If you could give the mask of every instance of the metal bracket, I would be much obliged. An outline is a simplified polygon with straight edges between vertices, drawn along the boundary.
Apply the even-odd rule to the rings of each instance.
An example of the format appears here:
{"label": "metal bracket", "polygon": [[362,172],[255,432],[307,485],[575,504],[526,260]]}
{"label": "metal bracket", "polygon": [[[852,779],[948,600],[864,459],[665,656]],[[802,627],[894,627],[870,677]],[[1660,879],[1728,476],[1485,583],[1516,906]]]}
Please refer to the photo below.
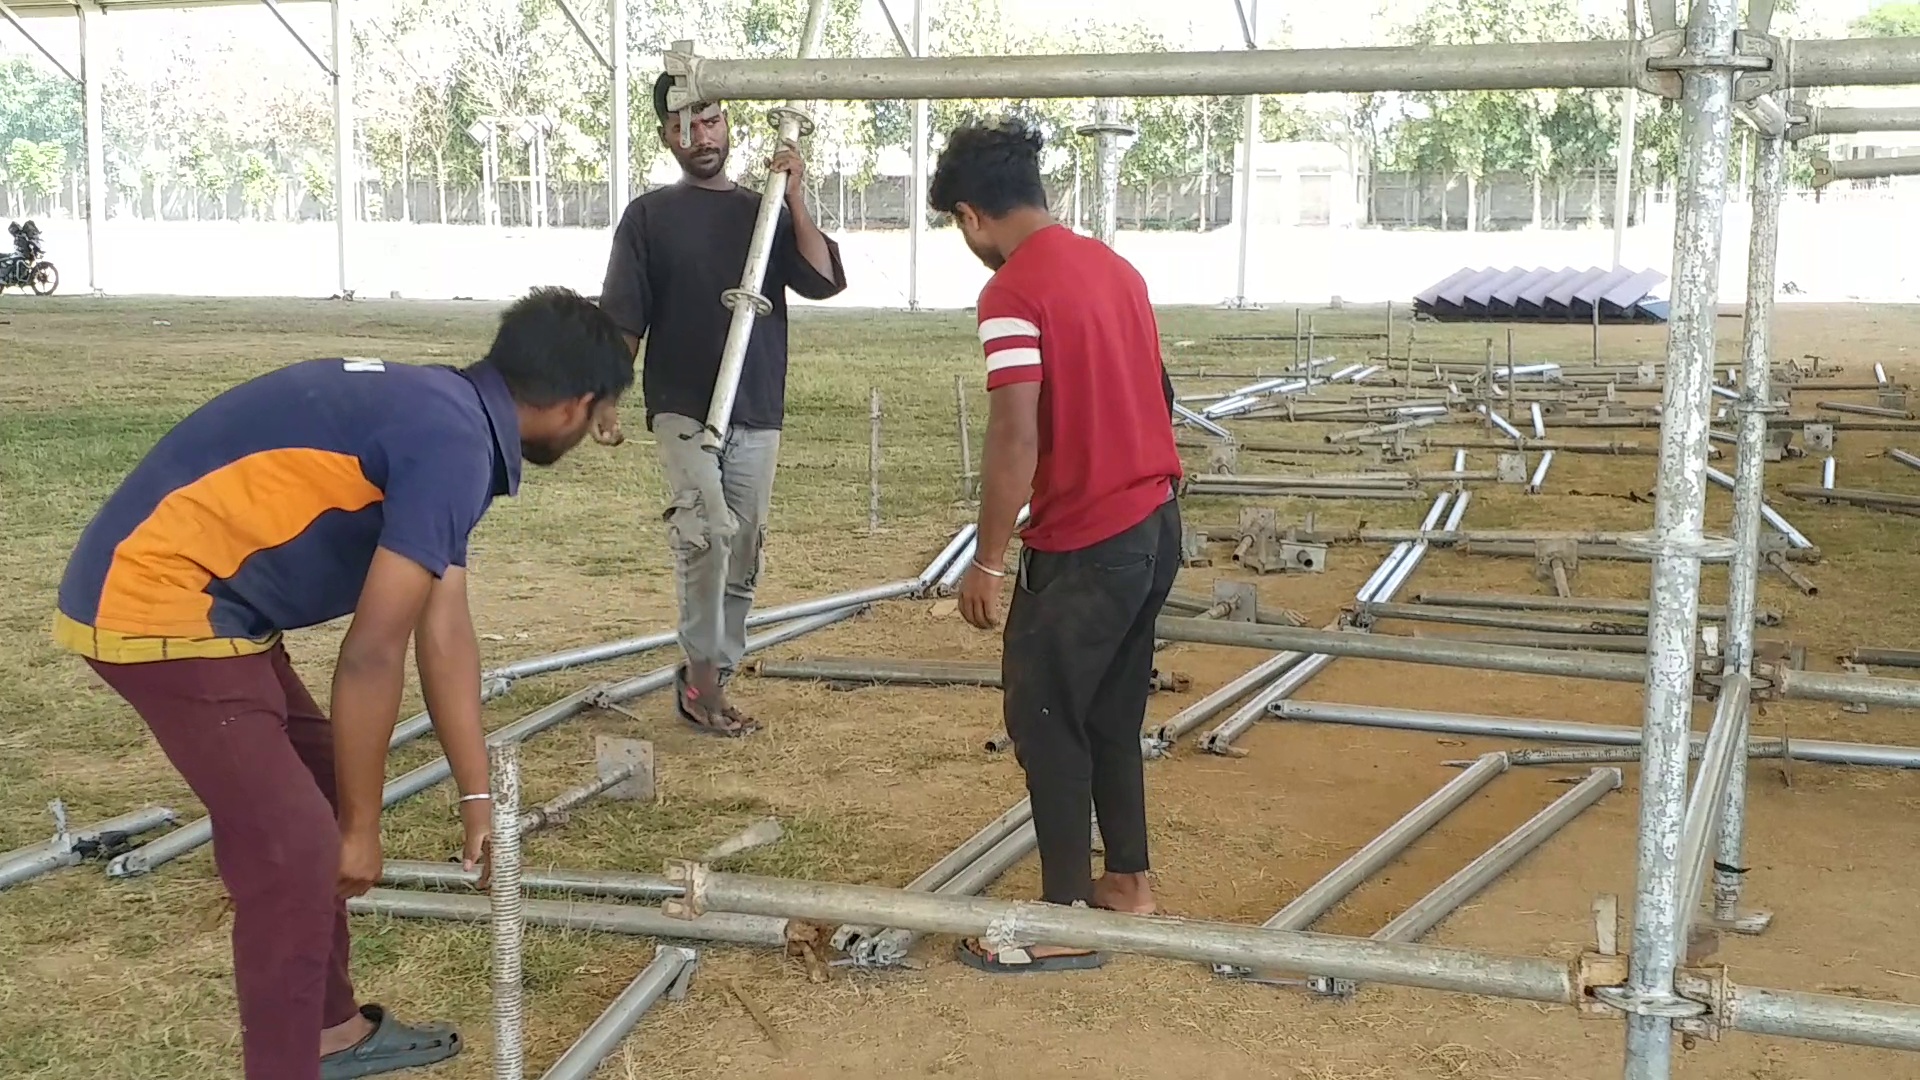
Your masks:
{"label": "metal bracket", "polygon": [[810,115],[800,110],[786,106],[777,106],[768,111],[768,120],[778,132],[786,121],[791,120],[797,124],[797,138],[807,138],[815,133],[815,124]]}
{"label": "metal bracket", "polygon": [[1618,545],[1624,549],[1652,556],[1656,558],[1671,557],[1691,558],[1705,560],[1729,560],[1738,548],[1731,538],[1702,535],[1696,538],[1678,537],[1663,540],[1651,534],[1643,533],[1623,536]]}
{"label": "metal bracket", "polygon": [[683,965],[667,992],[667,999],[673,1001],[683,1001],[690,991],[692,979],[700,964],[699,952],[691,948],[680,946],[656,946],[656,958],[670,954],[678,954],[682,957]]}
{"label": "metal bracket", "polygon": [[1724,966],[1711,968],[1687,968],[1675,973],[1675,987],[1679,994],[1698,1005],[1702,1012],[1693,1016],[1676,1018],[1673,1027],[1685,1036],[1702,1037],[1718,1042],[1732,998],[1733,985]]}
{"label": "metal bracket", "polygon": [[650,741],[600,735],[596,737],[596,769],[598,777],[605,778],[622,769],[630,769],[630,777],[608,789],[604,794],[607,798],[621,800],[654,801],[657,795],[654,748]]}
{"label": "metal bracket", "polygon": [[1258,593],[1253,583],[1241,581],[1215,581],[1212,593],[1215,603],[1228,603],[1230,607],[1223,621],[1247,623],[1258,622]]}
{"label": "metal bracket", "polygon": [[683,149],[691,146],[692,106],[699,101],[696,91],[697,72],[701,59],[696,53],[695,43],[691,40],[679,40],[671,43],[669,50],[663,56],[663,70],[674,78],[667,92],[667,107],[681,115],[681,145]]}
{"label": "metal bracket", "polygon": [[1183,523],[1181,539],[1181,560],[1183,568],[1210,567],[1213,561],[1207,551],[1207,538],[1205,533],[1190,524]]}
{"label": "metal bracket", "polygon": [[757,318],[764,318],[772,315],[773,305],[768,298],[756,291],[737,287],[725,290],[721,296],[721,303],[731,311],[736,310],[742,302],[751,304]]}
{"label": "metal bracket", "polygon": [[1496,464],[1496,474],[1499,483],[1524,485],[1529,481],[1525,454],[1518,452],[1502,452],[1497,455]]}
{"label": "metal bracket", "polygon": [[1627,986],[1599,986],[1591,990],[1592,997],[1616,1010],[1635,1015],[1651,1016],[1677,1020],[1690,1019],[1704,1015],[1708,1008],[1706,1004],[1669,991],[1642,992]]}
{"label": "metal bracket", "polygon": [[690,920],[706,913],[704,898],[706,880],[709,870],[704,864],[684,859],[671,859],[666,862],[664,876],[669,884],[679,886],[683,889],[682,897],[665,899],[661,905],[662,913],[670,917]]}
{"label": "metal bracket", "polygon": [[1231,475],[1237,472],[1239,460],[1239,448],[1236,442],[1229,440],[1212,441],[1208,447],[1208,471],[1212,473]]}
{"label": "metal bracket", "polygon": [[1276,511],[1272,509],[1242,508],[1239,523],[1239,538],[1233,558],[1243,566],[1257,573],[1277,572],[1286,569],[1282,553]]}
{"label": "metal bracket", "polygon": [[1836,437],[1834,424],[1829,423],[1806,423],[1802,429],[1802,435],[1806,448],[1810,451],[1818,453],[1829,453],[1833,451]]}
{"label": "metal bracket", "polygon": [[1726,69],[1735,72],[1734,96],[1737,101],[1750,101],[1786,87],[1786,70],[1781,61],[1789,46],[1771,35],[1745,30],[1736,31],[1733,53],[1721,56],[1698,56],[1686,52],[1686,29],[1676,28],[1659,31],[1633,44],[1631,62],[1637,88],[1668,99],[1681,97],[1683,73]]}
{"label": "metal bracket", "polygon": [[1628,977],[1628,960],[1618,952],[1620,924],[1618,896],[1614,894],[1602,894],[1595,897],[1592,906],[1595,925],[1595,950],[1580,955],[1574,969],[1576,995],[1581,1015],[1591,1017],[1612,1017],[1615,1013],[1610,1007],[1594,999],[1592,992],[1598,987],[1623,985]]}
{"label": "metal bracket", "polygon": [[1327,566],[1329,548],[1323,544],[1311,544],[1288,540],[1283,540],[1280,545],[1280,561],[1284,570],[1316,573],[1323,572]]}

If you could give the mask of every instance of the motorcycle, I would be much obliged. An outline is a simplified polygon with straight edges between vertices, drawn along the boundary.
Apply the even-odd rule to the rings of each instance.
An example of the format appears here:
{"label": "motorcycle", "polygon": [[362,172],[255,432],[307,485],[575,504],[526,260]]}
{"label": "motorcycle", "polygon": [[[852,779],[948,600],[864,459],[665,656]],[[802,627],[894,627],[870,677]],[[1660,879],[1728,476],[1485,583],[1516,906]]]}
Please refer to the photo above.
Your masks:
{"label": "motorcycle", "polygon": [[36,296],[49,296],[57,290],[59,283],[59,273],[55,265],[44,259],[45,250],[40,230],[32,220],[23,223],[9,223],[8,232],[13,237],[14,249],[12,253],[0,256],[0,293],[9,287],[31,290]]}

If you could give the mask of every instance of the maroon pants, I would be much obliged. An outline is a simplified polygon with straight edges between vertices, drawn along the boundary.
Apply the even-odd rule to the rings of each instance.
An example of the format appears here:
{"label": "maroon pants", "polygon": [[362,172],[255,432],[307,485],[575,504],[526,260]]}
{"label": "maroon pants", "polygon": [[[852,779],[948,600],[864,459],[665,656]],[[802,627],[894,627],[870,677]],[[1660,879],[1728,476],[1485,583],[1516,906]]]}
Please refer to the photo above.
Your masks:
{"label": "maroon pants", "polygon": [[295,673],[282,646],[258,655],[117,665],[89,661],[94,670],[134,708],[211,817],[217,868],[233,902],[233,953],[247,1080],[319,1080],[320,1031],[355,1018],[358,1009],[348,971],[349,933],[343,904],[336,897],[340,844],[336,816],[331,725]]}

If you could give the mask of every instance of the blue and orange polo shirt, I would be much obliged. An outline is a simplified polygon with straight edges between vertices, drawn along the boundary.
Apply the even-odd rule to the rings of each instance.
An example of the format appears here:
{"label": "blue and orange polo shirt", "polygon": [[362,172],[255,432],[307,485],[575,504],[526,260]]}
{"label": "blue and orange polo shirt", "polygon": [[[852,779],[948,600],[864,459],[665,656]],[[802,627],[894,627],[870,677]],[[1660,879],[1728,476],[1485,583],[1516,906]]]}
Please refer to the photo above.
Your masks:
{"label": "blue and orange polo shirt", "polygon": [[84,530],[60,584],[54,635],[59,645],[105,663],[244,655],[268,650],[285,631],[321,624],[354,611],[376,548],[388,548],[440,576],[449,566],[465,566],[468,537],[495,497],[516,492],[522,464],[517,412],[504,378],[485,361],[462,370],[351,358],[307,361],[266,374],[221,394],[181,421],[152,448]]}

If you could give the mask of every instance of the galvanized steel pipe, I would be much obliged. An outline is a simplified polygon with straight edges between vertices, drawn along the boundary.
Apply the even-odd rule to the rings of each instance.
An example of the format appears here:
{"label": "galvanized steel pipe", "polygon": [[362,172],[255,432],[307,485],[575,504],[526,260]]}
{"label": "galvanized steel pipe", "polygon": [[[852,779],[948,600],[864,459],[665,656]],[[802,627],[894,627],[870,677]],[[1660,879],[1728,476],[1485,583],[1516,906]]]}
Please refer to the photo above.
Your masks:
{"label": "galvanized steel pipe", "polygon": [[517,743],[509,743],[492,747],[490,867],[491,877],[489,892],[491,943],[490,981],[494,1040],[492,1062],[494,1080],[524,1080],[524,992],[522,973],[524,923],[522,905],[519,823],[520,778]]}
{"label": "galvanized steel pipe", "polygon": [[653,960],[543,1076],[542,1080],[590,1080],[600,1064],[613,1054],[650,1008],[670,992],[683,992],[687,977],[697,964],[698,955],[693,949],[677,946],[658,946]]}
{"label": "galvanized steel pipe", "polygon": [[[1636,657],[1593,655],[1432,639],[1388,638],[1356,633],[1224,623],[1162,616],[1156,624],[1156,635],[1168,640],[1378,660],[1605,681],[1638,682],[1643,680],[1647,664]],[[1690,668],[1693,649],[1686,649]]]}
{"label": "galvanized steel pipe", "polygon": [[93,847],[100,844],[117,844],[126,838],[152,831],[175,822],[177,817],[170,808],[150,806],[74,831],[62,831],[49,841],[19,849],[0,857],[0,891],[49,872],[81,862]]}
{"label": "galvanized steel pipe", "polygon": [[[713,912],[692,920],[674,918],[651,906],[548,900],[525,900],[521,908],[527,926],[682,940],[695,940],[783,948],[786,941],[786,919]],[[364,896],[347,901],[349,913],[390,917],[480,923],[491,919],[489,901],[483,896],[373,889]]]}

